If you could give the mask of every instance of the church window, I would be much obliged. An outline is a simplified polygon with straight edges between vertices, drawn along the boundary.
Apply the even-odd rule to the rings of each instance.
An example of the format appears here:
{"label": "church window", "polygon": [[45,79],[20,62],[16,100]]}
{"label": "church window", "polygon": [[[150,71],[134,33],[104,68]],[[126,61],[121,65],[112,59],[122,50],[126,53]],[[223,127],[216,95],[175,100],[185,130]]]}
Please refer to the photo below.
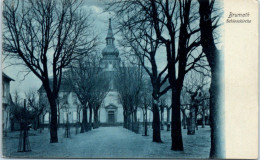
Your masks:
{"label": "church window", "polygon": [[74,111],[73,114],[73,121],[76,122],[77,120],[77,112]]}

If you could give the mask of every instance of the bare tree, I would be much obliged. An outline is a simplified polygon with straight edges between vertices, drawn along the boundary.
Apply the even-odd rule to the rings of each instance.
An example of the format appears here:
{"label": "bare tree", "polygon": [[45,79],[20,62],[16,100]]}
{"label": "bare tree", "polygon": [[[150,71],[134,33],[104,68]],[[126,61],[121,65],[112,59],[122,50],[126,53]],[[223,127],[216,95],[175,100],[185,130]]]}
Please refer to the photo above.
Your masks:
{"label": "bare tree", "polygon": [[164,113],[165,109],[167,109],[166,99],[165,98],[161,98],[160,101],[160,106],[159,104],[160,110],[160,112],[161,116],[160,114],[161,120],[161,130],[164,130]]}
{"label": "bare tree", "polygon": [[144,0],[133,1],[127,0],[125,1],[113,1],[110,7],[124,18],[128,18],[129,21],[134,22],[133,25],[148,23],[153,27],[156,36],[150,36],[150,39],[155,39],[155,42],[159,42],[159,44],[163,44],[165,48],[167,59],[168,80],[172,91],[172,128],[171,132],[172,140],[172,150],[183,150],[183,146],[181,130],[180,111],[180,95],[185,75],[187,73],[192,69],[198,67],[204,67],[202,66],[198,66],[197,63],[203,55],[203,53],[196,50],[200,45],[199,29],[197,24],[199,19],[198,13],[194,10],[199,4],[188,0],[186,1],[182,0],[178,1]]}
{"label": "bare tree", "polygon": [[[18,59],[22,64],[26,66],[28,72],[32,72],[40,79],[47,94],[48,100],[50,104],[51,112],[51,118],[50,141],[52,143],[58,142],[57,127],[57,106],[56,101],[60,87],[62,74],[63,69],[71,63],[71,61],[91,50],[96,44],[96,39],[90,31],[90,14],[84,12],[80,10],[81,2],[74,0],[63,0],[59,1],[53,0],[45,0],[47,1],[37,0],[11,1],[6,0],[4,3],[3,11],[4,23],[3,45],[4,53],[11,59]],[[50,81],[50,75],[52,75],[52,81]]]}
{"label": "bare tree", "polygon": [[[103,73],[101,69],[100,71],[98,68],[96,75],[93,80],[94,81],[92,85],[93,85],[92,89],[90,90],[89,105],[92,108],[93,112],[94,120],[93,124],[93,128],[98,128],[99,124],[98,119],[99,119],[98,114],[99,109],[102,103],[108,92],[109,88],[109,82],[106,76],[101,73]],[[91,115],[89,118],[91,120],[89,121],[91,124],[92,119]]]}
{"label": "bare tree", "polygon": [[[96,115],[95,115],[98,111],[99,106],[102,102],[104,96],[108,89],[107,84],[108,83],[102,74],[102,69],[100,66],[100,60],[97,56],[93,54],[81,59],[78,59],[71,67],[68,71],[68,74],[66,74],[66,79],[70,84],[72,86],[72,90],[77,96],[82,106],[83,110],[83,116],[82,123],[81,132],[85,132],[86,131],[90,128],[88,124],[87,109],[88,107],[90,112],[89,123],[91,123],[92,117],[92,111],[94,108],[94,116],[98,116]],[[97,117],[93,118],[97,120]]]}
{"label": "bare tree", "polygon": [[187,134],[191,135],[195,134],[195,128],[197,128],[198,130],[197,118],[199,107],[203,105],[204,101],[206,101],[209,97],[204,92],[209,89],[210,78],[210,74],[207,73],[210,72],[206,69],[196,69],[198,70],[193,70],[187,74],[184,82],[184,86],[182,90],[182,100],[181,102],[184,110],[184,106],[186,106],[185,110],[189,109],[189,113],[187,117],[187,123],[188,127]]}
{"label": "bare tree", "polygon": [[123,64],[118,69],[116,77],[116,82],[117,80],[116,86],[117,90],[120,94],[119,95],[119,99],[123,106],[124,122],[124,127],[128,129],[130,129],[136,132],[137,132],[137,110],[138,108],[141,104],[141,99],[140,95],[141,95],[144,85],[143,84],[143,80],[144,76],[143,71],[140,65],[132,64],[126,65],[125,63],[121,63]]}
{"label": "bare tree", "polygon": [[97,78],[95,87],[96,86],[92,92],[91,100],[93,105],[93,112],[94,118],[93,127],[94,129],[99,127],[99,121],[98,112],[102,103],[108,92],[109,88],[109,83],[101,73]]}
{"label": "bare tree", "polygon": [[37,93],[38,92],[32,89],[31,89],[29,90],[25,93],[25,98],[26,96],[27,102],[28,110],[31,111],[34,119],[34,123],[33,127],[35,130],[39,128],[40,128],[40,117],[44,111],[46,107],[46,105],[40,105]]}
{"label": "bare tree", "polygon": [[152,93],[151,95],[152,91],[152,88],[150,84],[150,81],[148,80],[144,80],[144,89],[142,90],[141,97],[143,97],[142,100],[142,105],[139,107],[142,109],[143,113],[143,121],[144,131],[143,135],[146,136],[148,136],[148,110],[152,110]]}
{"label": "bare tree", "polygon": [[200,17],[201,44],[203,48],[203,51],[206,55],[211,71],[212,78],[210,88],[210,111],[211,133],[211,141],[210,158],[225,158],[225,154],[224,131],[224,108],[221,103],[223,100],[222,87],[221,80],[223,73],[221,66],[222,56],[221,51],[217,49],[215,40],[214,35],[214,30],[219,21],[221,16],[218,14],[214,16],[212,15],[214,5],[216,0],[198,0],[200,5],[199,9]]}
{"label": "bare tree", "polygon": [[[127,14],[119,23],[119,28],[122,32],[123,37],[124,41],[121,41],[121,45],[127,48],[130,48],[130,50],[127,54],[130,56],[135,56],[141,64],[145,71],[151,81],[153,92],[151,93],[153,98],[153,105],[152,109],[153,113],[153,142],[161,142],[160,129],[160,123],[159,102],[159,98],[168,91],[170,87],[165,86],[165,82],[167,82],[168,75],[166,74],[167,66],[161,71],[158,70],[157,61],[155,57],[160,44],[158,40],[151,37],[156,37],[155,32],[153,28],[153,22],[143,20],[140,24],[138,19],[133,19],[131,14]],[[120,9],[117,14],[121,14],[121,10]]]}

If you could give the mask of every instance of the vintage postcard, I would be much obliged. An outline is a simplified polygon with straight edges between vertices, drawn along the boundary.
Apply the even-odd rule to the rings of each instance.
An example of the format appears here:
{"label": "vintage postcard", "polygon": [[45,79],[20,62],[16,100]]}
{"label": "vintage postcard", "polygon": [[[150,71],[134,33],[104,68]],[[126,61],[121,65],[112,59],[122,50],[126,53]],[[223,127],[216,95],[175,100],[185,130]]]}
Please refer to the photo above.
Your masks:
{"label": "vintage postcard", "polygon": [[258,159],[258,26],[258,0],[89,0],[5,0],[0,3],[2,9],[1,22],[1,47],[2,73],[1,148],[2,158],[44,159],[101,158],[131,158],[209,159]]}

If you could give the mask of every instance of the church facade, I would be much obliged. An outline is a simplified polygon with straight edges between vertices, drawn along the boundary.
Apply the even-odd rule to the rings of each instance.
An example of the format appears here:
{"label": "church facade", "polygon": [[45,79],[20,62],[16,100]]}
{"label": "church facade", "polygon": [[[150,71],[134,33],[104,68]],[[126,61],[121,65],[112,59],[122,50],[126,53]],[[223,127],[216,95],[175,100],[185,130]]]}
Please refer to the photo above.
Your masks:
{"label": "church facade", "polygon": [[[115,78],[117,70],[120,66],[119,50],[115,46],[114,42],[115,40],[111,24],[111,19],[109,19],[109,23],[107,35],[105,39],[106,41],[106,47],[102,50],[102,54],[101,63],[102,72],[110,82],[109,86],[109,90],[102,103],[98,112],[98,116],[100,124],[105,126],[114,125],[121,125],[123,122],[123,107],[120,102],[119,95],[115,87]],[[75,93],[70,90],[70,87],[63,83],[62,83],[60,88],[59,97],[59,104],[57,104],[58,108],[58,124],[64,124],[68,121],[70,123],[82,122],[82,110],[79,110],[80,103]],[[48,106],[42,116],[41,121],[42,124],[49,124],[50,120],[50,110],[49,106]],[[44,104],[48,104],[47,96],[42,86],[39,90],[39,95],[40,103]],[[140,109],[137,118],[142,122],[142,114]],[[150,118],[148,119],[152,120],[152,113],[148,113]]]}
{"label": "church facade", "polygon": [[115,86],[115,75],[117,71],[117,70],[120,66],[120,63],[119,52],[114,43],[115,40],[111,24],[111,19],[109,19],[109,26],[107,35],[106,40],[106,47],[102,50],[102,54],[103,58],[101,60],[101,68],[102,66],[103,73],[110,81],[109,87],[109,91],[102,103],[100,109],[100,116],[99,116],[101,124],[114,125],[123,123],[123,107],[119,99],[119,93],[116,91]]}

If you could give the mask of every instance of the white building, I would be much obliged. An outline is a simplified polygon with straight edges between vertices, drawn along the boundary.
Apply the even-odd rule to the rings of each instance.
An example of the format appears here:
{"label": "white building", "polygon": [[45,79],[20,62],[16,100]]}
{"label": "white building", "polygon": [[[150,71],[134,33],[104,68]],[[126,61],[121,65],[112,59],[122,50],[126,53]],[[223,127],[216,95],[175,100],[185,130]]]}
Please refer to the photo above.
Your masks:
{"label": "white building", "polygon": [[7,131],[11,129],[11,116],[10,118],[11,103],[10,86],[10,82],[13,81],[15,81],[4,73],[2,71],[2,116],[2,123],[3,131]]}

